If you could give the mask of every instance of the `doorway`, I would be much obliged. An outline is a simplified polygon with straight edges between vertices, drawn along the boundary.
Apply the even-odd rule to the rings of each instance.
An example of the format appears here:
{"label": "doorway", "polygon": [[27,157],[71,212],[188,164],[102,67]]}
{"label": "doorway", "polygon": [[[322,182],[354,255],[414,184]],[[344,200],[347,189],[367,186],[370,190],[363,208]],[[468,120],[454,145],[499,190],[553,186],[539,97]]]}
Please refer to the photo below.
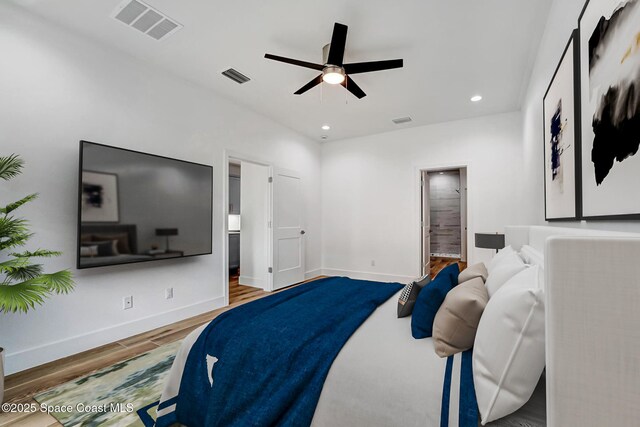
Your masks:
{"label": "doorway", "polygon": [[453,263],[458,263],[461,270],[466,268],[467,258],[467,170],[465,166],[460,168],[434,169],[421,170],[421,195],[422,275],[430,274],[434,278],[440,270]]}
{"label": "doorway", "polygon": [[225,160],[227,167],[227,205],[224,210],[228,215],[223,232],[226,238],[224,254],[224,262],[229,268],[224,273],[228,288],[225,297],[226,304],[252,299],[257,296],[305,281],[305,258],[304,193],[301,174],[296,171],[276,167],[269,163],[242,154],[225,151]]}
{"label": "doorway", "polygon": [[263,294],[270,289],[268,268],[270,261],[269,255],[270,239],[269,229],[270,213],[270,190],[269,185],[270,167],[240,160],[230,159],[228,167],[229,174],[228,179],[228,262],[229,274],[228,286],[229,304],[252,298]]}

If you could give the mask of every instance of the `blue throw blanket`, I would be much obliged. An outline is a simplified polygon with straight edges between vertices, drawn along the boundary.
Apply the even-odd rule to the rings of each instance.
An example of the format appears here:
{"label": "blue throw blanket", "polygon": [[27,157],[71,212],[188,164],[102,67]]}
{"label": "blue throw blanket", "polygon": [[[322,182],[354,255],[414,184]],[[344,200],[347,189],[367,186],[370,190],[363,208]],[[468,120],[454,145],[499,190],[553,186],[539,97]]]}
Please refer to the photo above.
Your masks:
{"label": "blue throw blanket", "polygon": [[[458,414],[458,427],[478,427],[479,413],[473,379],[472,360],[473,348],[462,353],[459,357],[460,368]],[[443,395],[441,409],[440,427],[449,427],[450,405],[450,397],[452,385],[452,375],[454,360],[457,355],[448,356],[443,383]]]}
{"label": "blue throw blanket", "polygon": [[175,412],[159,418],[156,425],[164,427],[177,421],[190,427],[237,426],[308,426],[311,422],[327,375],[334,360],[348,339],[376,308],[402,288],[402,284],[373,282],[338,277],[319,280],[243,305],[220,315],[207,326],[194,344],[187,359],[177,399],[162,403],[163,408],[176,402]]}

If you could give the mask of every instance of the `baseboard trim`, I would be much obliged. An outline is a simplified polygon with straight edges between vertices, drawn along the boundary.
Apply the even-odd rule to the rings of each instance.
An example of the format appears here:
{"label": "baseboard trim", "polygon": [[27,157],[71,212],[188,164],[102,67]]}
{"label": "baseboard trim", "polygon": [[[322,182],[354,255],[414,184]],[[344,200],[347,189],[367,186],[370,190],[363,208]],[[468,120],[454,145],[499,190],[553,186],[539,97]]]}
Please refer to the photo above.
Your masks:
{"label": "baseboard trim", "polygon": [[415,280],[417,277],[411,276],[382,273],[378,273],[357,271],[327,268],[322,268],[322,275],[331,276],[344,276],[355,279],[375,281],[386,282],[397,282],[404,283]]}
{"label": "baseboard trim", "polygon": [[323,274],[321,269],[314,269],[316,270],[311,270],[306,272],[305,275],[305,280],[307,280],[315,278],[322,275]]}
{"label": "baseboard trim", "polygon": [[220,308],[224,306],[224,297],[218,297],[143,318],[119,324],[61,340],[48,343],[6,355],[5,374],[9,375],[104,345],[161,327]]}

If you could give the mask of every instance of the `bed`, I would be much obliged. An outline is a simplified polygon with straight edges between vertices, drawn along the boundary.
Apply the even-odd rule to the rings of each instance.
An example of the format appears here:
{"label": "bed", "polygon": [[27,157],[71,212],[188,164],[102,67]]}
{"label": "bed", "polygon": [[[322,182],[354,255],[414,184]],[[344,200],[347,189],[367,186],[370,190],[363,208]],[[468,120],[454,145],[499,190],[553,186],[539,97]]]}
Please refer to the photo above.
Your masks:
{"label": "bed", "polygon": [[[436,356],[432,339],[415,340],[411,337],[410,318],[395,318],[399,290],[396,286],[348,338],[337,354],[321,384],[309,421],[301,424],[318,427],[344,425],[357,426],[475,426],[479,424],[473,380],[469,381],[471,351],[444,358]],[[220,325],[208,324],[194,331],[184,340],[169,374],[158,409],[157,426],[170,425],[181,420],[176,411],[181,394],[189,393],[189,412],[205,414],[198,422],[190,421],[186,425],[235,425],[231,423],[215,423],[206,401],[213,399],[206,389],[215,385],[213,368],[220,360],[197,347],[203,335],[224,332]],[[597,254],[602,244],[622,238],[629,239],[629,234],[558,228],[556,227],[506,227],[506,243],[522,253],[527,263],[537,266],[543,274],[547,295],[557,296],[556,289],[567,285],[558,282],[566,279],[566,271],[573,272],[582,264],[579,258],[558,254],[559,248],[569,246],[580,253],[575,245],[585,244],[585,237],[596,246],[590,250]],[[551,302],[547,320],[547,333],[551,338],[546,352],[547,376],[552,379],[546,383],[548,425],[578,425],[571,422],[572,416],[558,402],[569,399],[567,386],[559,378],[565,379],[558,366],[567,371],[567,354],[566,349],[559,350],[557,335],[562,328],[555,321],[559,311],[565,320],[571,310],[561,310]],[[534,425],[528,418],[545,419],[544,399],[545,383],[543,377],[531,399],[525,406],[511,415],[488,424],[493,426]],[[198,379],[191,378],[185,371],[190,359],[199,359],[201,372]],[[236,425],[296,425],[279,419],[266,423],[241,423]],[[294,364],[286,367],[289,375],[297,375],[296,369],[305,369]],[[225,400],[223,392],[218,408],[233,404],[232,399]],[[268,402],[274,391],[270,391],[259,406]],[[551,262],[545,259],[548,252],[555,257]],[[251,303],[225,313],[236,312]],[[616,419],[632,420],[618,414]],[[257,379],[262,374],[259,370],[254,372]],[[252,312],[246,312],[243,317],[250,318]],[[578,382],[576,374],[568,378]],[[569,264],[563,263],[564,258],[570,259]],[[273,299],[277,294],[261,300]]]}
{"label": "bed", "polygon": [[146,254],[140,253],[138,249],[137,228],[135,224],[82,224],[80,234],[81,248],[88,248],[95,247],[96,243],[111,242],[115,242],[115,250],[112,254],[106,255],[97,252],[97,248],[93,253],[80,250],[78,261],[78,267],[81,268],[137,262],[152,259],[152,256]]}

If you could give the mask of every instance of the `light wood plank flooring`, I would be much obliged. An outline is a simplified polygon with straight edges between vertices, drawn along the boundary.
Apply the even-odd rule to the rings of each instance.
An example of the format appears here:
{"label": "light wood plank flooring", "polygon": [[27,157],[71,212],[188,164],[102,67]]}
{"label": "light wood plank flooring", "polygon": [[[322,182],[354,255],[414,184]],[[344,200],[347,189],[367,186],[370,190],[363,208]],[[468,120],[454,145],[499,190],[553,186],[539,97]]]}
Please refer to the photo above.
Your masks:
{"label": "light wood plank flooring", "polygon": [[450,265],[454,263],[458,263],[460,271],[464,270],[467,266],[467,263],[459,260],[461,259],[455,258],[435,257],[431,257],[431,277],[434,278],[441,270]]}
{"label": "light wood plank flooring", "polygon": [[268,293],[263,290],[259,288],[239,284],[239,270],[236,269],[235,271],[230,271],[229,276],[229,298],[230,304],[247,300],[254,299],[257,297],[263,296]]}
{"label": "light wood plank flooring", "polygon": [[[235,276],[235,284],[230,285],[230,305],[226,307],[128,338],[8,376],[5,380],[5,402],[26,403],[35,403],[33,396],[48,389],[83,376],[146,352],[165,344],[182,339],[199,326],[209,322],[220,314],[239,305],[258,299],[270,294],[260,289],[239,285]],[[41,427],[62,426],[51,416],[44,413],[4,413],[0,412],[0,427],[10,426]]]}

